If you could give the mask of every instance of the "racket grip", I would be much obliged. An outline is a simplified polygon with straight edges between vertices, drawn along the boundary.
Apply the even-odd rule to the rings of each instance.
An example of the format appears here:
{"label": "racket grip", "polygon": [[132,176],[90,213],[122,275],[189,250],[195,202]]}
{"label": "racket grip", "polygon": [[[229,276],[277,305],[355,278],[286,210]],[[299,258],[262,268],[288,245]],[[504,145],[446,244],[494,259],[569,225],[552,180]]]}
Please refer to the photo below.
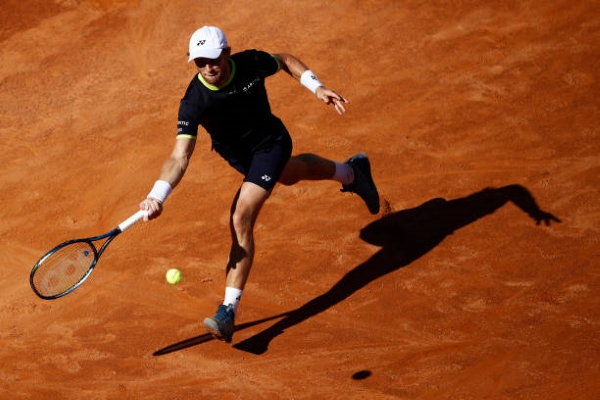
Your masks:
{"label": "racket grip", "polygon": [[122,232],[124,231],[133,225],[144,217],[148,215],[148,211],[146,210],[140,210],[124,221],[120,224],[118,226],[119,230]]}

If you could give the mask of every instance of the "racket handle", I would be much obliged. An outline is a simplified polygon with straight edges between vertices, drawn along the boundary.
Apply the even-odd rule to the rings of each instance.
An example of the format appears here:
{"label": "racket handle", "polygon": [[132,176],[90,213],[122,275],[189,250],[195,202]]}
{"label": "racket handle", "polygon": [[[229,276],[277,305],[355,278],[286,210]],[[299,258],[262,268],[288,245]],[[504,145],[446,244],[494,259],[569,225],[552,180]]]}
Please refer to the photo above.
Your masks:
{"label": "racket handle", "polygon": [[148,215],[148,211],[146,210],[140,210],[124,221],[120,224],[118,226],[119,230],[122,232],[129,228],[130,227],[143,218]]}

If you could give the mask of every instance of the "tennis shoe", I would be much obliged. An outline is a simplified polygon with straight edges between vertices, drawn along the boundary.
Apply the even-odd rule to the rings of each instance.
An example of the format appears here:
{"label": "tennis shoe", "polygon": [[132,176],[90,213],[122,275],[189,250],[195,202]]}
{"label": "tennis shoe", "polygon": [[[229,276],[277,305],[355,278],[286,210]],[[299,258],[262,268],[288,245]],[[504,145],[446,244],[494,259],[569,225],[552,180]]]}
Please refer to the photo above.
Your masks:
{"label": "tennis shoe", "polygon": [[354,193],[360,196],[366,204],[371,214],[377,214],[380,209],[380,205],[379,194],[372,178],[369,159],[365,154],[360,153],[345,161],[345,163],[350,165],[354,172],[354,181],[348,185],[342,185],[341,191]]}
{"label": "tennis shoe", "polygon": [[215,317],[205,318],[204,325],[208,332],[212,334],[217,339],[229,343],[231,343],[234,330],[234,321],[235,317],[232,304],[227,305],[219,305]]}

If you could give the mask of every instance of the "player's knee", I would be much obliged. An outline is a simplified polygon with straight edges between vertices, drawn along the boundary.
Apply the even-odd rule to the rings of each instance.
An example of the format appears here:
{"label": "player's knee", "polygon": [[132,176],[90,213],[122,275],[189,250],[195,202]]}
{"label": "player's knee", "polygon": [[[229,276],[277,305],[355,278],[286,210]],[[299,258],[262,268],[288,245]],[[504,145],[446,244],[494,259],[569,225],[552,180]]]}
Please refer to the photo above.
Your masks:
{"label": "player's knee", "polygon": [[238,236],[246,236],[251,235],[254,223],[256,216],[252,211],[252,209],[238,204],[238,205],[231,215],[231,223],[232,227]]}
{"label": "player's knee", "polygon": [[249,236],[252,232],[252,224],[251,220],[247,217],[238,213],[234,213],[231,217],[231,226],[237,237],[240,238]]}

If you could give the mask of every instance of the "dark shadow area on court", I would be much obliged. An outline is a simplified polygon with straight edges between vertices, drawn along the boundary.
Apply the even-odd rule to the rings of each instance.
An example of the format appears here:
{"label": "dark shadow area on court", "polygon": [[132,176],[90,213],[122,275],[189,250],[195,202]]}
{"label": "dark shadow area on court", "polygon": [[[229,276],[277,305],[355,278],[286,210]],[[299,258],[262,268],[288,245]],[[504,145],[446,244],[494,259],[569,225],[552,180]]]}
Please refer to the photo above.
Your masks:
{"label": "dark shadow area on court", "polygon": [[541,210],[528,190],[520,185],[511,185],[500,188],[488,188],[463,198],[448,201],[441,198],[435,198],[417,207],[388,214],[364,227],[359,234],[362,240],[382,248],[370,258],[350,271],[328,291],[294,310],[287,313],[285,317],[261,332],[235,345],[237,349],[256,354],[261,354],[267,351],[269,343],[287,329],[308,319],[336,305],[370,283],[383,276],[410,264],[437,246],[447,236],[459,229],[493,213],[508,202],[512,202],[538,223],[548,224],[561,221],[551,214]]}
{"label": "dark shadow area on court", "polygon": [[[514,203],[538,224],[542,223],[561,222],[558,218],[540,209],[533,197],[527,189],[519,185],[511,185],[499,188],[488,188],[465,197],[448,201],[441,198],[432,199],[417,207],[388,214],[364,227],[360,232],[360,238],[366,242],[382,248],[367,260],[350,271],[326,292],[294,310],[264,319],[235,326],[237,331],[274,319],[283,318],[271,326],[253,336],[234,345],[234,348],[255,354],[261,354],[267,351],[271,341],[287,329],[308,319],[334,306],[377,279],[410,264],[437,246],[445,237],[483,217],[491,214],[509,202]],[[197,345],[213,339],[212,335],[204,334],[169,346],[155,352],[154,355],[163,355]]]}

